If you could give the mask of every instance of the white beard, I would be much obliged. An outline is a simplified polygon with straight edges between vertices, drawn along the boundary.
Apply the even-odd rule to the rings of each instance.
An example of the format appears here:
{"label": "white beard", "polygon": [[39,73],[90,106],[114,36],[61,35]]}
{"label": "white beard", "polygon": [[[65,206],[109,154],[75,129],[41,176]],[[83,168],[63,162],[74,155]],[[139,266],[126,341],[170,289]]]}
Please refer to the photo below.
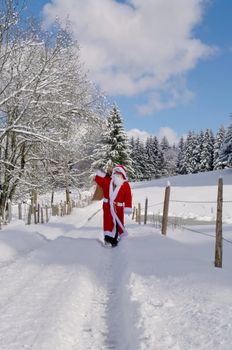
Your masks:
{"label": "white beard", "polygon": [[120,175],[116,175],[116,174],[112,176],[113,181],[116,186],[120,186],[124,181],[124,180]]}

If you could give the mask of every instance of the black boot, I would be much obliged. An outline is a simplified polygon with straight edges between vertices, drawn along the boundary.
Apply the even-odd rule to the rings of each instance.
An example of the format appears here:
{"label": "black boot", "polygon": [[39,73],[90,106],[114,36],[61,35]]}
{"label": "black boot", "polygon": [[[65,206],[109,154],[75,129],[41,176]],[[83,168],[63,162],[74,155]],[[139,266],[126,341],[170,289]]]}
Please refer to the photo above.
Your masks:
{"label": "black boot", "polygon": [[117,238],[106,235],[105,234],[104,240],[106,245],[111,244],[112,248],[113,247],[117,246],[118,240],[117,242]]}

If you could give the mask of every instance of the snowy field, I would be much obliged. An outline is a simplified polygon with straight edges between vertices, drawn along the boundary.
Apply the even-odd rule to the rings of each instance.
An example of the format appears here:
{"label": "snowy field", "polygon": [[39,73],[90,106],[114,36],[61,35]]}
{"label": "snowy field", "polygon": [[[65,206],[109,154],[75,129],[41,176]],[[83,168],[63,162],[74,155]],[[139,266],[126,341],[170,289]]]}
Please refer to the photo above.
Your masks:
{"label": "snowy field", "polygon": [[[214,268],[214,245],[215,225],[207,225],[190,227],[202,234],[179,228],[174,230],[170,225],[166,237],[162,236],[159,229],[150,224],[145,226],[136,224],[127,218],[128,237],[122,240],[117,248],[104,248],[101,243],[102,237],[101,229],[102,213],[98,212],[89,222],[88,218],[99,209],[101,203],[95,203],[86,208],[75,209],[71,216],[52,218],[48,224],[26,226],[23,222],[15,221],[0,230],[0,350],[19,350],[23,349],[42,350],[169,350],[231,350],[232,318],[232,244],[224,240],[222,269]],[[232,170],[175,177],[169,180],[171,184],[171,198],[170,211],[172,215],[200,218],[209,223],[215,218],[215,204],[217,193],[217,180],[221,173],[224,181],[224,198],[225,202],[223,233],[225,238],[232,242],[232,195]],[[167,179],[133,184],[134,203],[143,202],[147,196],[151,205],[148,211],[155,212],[161,210],[156,204],[163,201]],[[174,200],[186,201],[187,203],[174,202]]]}

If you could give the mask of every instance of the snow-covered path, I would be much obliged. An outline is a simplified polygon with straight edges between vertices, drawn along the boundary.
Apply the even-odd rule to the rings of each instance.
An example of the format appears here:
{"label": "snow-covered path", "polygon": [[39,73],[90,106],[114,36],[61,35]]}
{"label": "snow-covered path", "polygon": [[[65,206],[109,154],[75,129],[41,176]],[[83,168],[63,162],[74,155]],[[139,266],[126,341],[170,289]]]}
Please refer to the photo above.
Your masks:
{"label": "snow-covered path", "polygon": [[[35,350],[111,350],[169,350],[231,350],[232,311],[231,278],[231,246],[225,245],[223,269],[215,269],[212,264],[214,247],[214,242],[212,238],[184,231],[170,231],[165,238],[153,226],[140,226],[128,221],[130,236],[121,242],[119,246],[113,249],[103,248],[100,241],[101,235],[101,211],[89,221],[85,220],[91,213],[97,210],[94,204],[87,209],[76,209],[71,216],[64,218],[53,218],[50,224],[26,227],[17,223],[1,232],[0,241],[0,350],[30,349]],[[228,226],[228,239],[231,231]]]}
{"label": "snow-covered path", "polygon": [[[93,337],[85,337],[84,332],[89,332],[94,319],[97,325],[101,324],[104,332],[104,322],[100,320],[104,314],[100,307],[99,300],[104,298],[104,288],[98,282],[93,273],[83,265],[76,264],[71,248],[76,249],[71,239],[57,239],[44,247],[15,263],[8,268],[3,283],[5,287],[1,292],[1,309],[0,322],[2,349],[5,343],[5,349],[13,349],[20,349],[23,344],[30,349],[70,349],[81,348],[92,349],[94,343],[102,342],[103,336],[93,334]],[[63,267],[57,257],[64,256],[63,249],[67,252],[67,259],[63,259]],[[100,266],[100,259],[96,260],[96,266]],[[83,333],[83,339],[79,337]],[[56,261],[53,259],[56,254]],[[94,310],[96,314],[92,315]]]}
{"label": "snow-covered path", "polygon": [[[84,225],[81,229],[75,228],[75,218],[64,235],[51,240],[45,239],[38,242],[38,246],[30,251],[19,254],[8,262],[1,265],[0,282],[0,350],[17,350],[24,348],[36,350],[65,349],[128,349],[127,336],[124,332],[124,324],[129,316],[124,311],[122,299],[126,286],[123,273],[124,267],[122,246],[115,249],[106,249],[102,247],[100,239],[101,214],[98,214],[95,219]],[[117,250],[121,249],[120,255]]]}

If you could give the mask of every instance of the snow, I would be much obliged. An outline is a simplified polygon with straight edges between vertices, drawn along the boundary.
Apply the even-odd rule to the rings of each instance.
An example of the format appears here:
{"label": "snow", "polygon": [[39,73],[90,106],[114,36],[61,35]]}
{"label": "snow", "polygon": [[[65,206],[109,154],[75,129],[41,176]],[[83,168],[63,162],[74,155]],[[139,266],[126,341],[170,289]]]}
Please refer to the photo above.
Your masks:
{"label": "snow", "polygon": [[[168,227],[167,236],[162,236],[158,227],[151,223],[145,226],[136,224],[127,216],[127,228],[130,235],[121,241],[118,247],[111,249],[102,247],[102,214],[99,210],[101,203],[94,203],[87,207],[74,209],[70,216],[62,217],[53,217],[48,224],[28,226],[17,220],[6,226],[0,232],[0,350],[17,350],[21,349],[44,350],[85,350],[90,349],[145,350],[196,350],[231,350],[232,314],[232,285],[231,274],[232,262],[231,225],[224,223],[223,228],[224,240],[222,269],[214,267],[215,225],[210,224],[179,228]],[[167,180],[171,185],[171,199],[216,201],[218,178],[221,174],[225,184],[224,193],[225,200],[230,199],[232,192],[232,171],[228,170],[177,177],[144,183],[133,184],[134,203],[143,202],[148,195],[150,203],[162,201]],[[197,203],[188,203],[188,210],[182,210],[183,202],[171,204],[172,213],[181,214],[181,209],[186,216],[203,214]],[[211,212],[212,203],[204,203],[206,212],[211,218],[216,214]],[[225,203],[227,207],[226,220],[232,220],[231,203]],[[148,210],[157,210],[156,205]]]}
{"label": "snow", "polygon": [[169,215],[173,217],[180,217],[185,219],[194,218],[199,221],[215,222],[216,218],[217,188],[219,178],[222,177],[224,185],[223,206],[223,222],[228,224],[232,223],[231,207],[232,203],[232,169],[222,170],[186,175],[177,176],[149,181],[145,183],[140,182],[133,184],[134,192],[134,204],[136,205],[140,202],[143,206],[146,196],[148,199],[149,213],[152,213],[156,215],[161,214],[163,209],[164,190],[167,185],[171,185],[170,198]]}

